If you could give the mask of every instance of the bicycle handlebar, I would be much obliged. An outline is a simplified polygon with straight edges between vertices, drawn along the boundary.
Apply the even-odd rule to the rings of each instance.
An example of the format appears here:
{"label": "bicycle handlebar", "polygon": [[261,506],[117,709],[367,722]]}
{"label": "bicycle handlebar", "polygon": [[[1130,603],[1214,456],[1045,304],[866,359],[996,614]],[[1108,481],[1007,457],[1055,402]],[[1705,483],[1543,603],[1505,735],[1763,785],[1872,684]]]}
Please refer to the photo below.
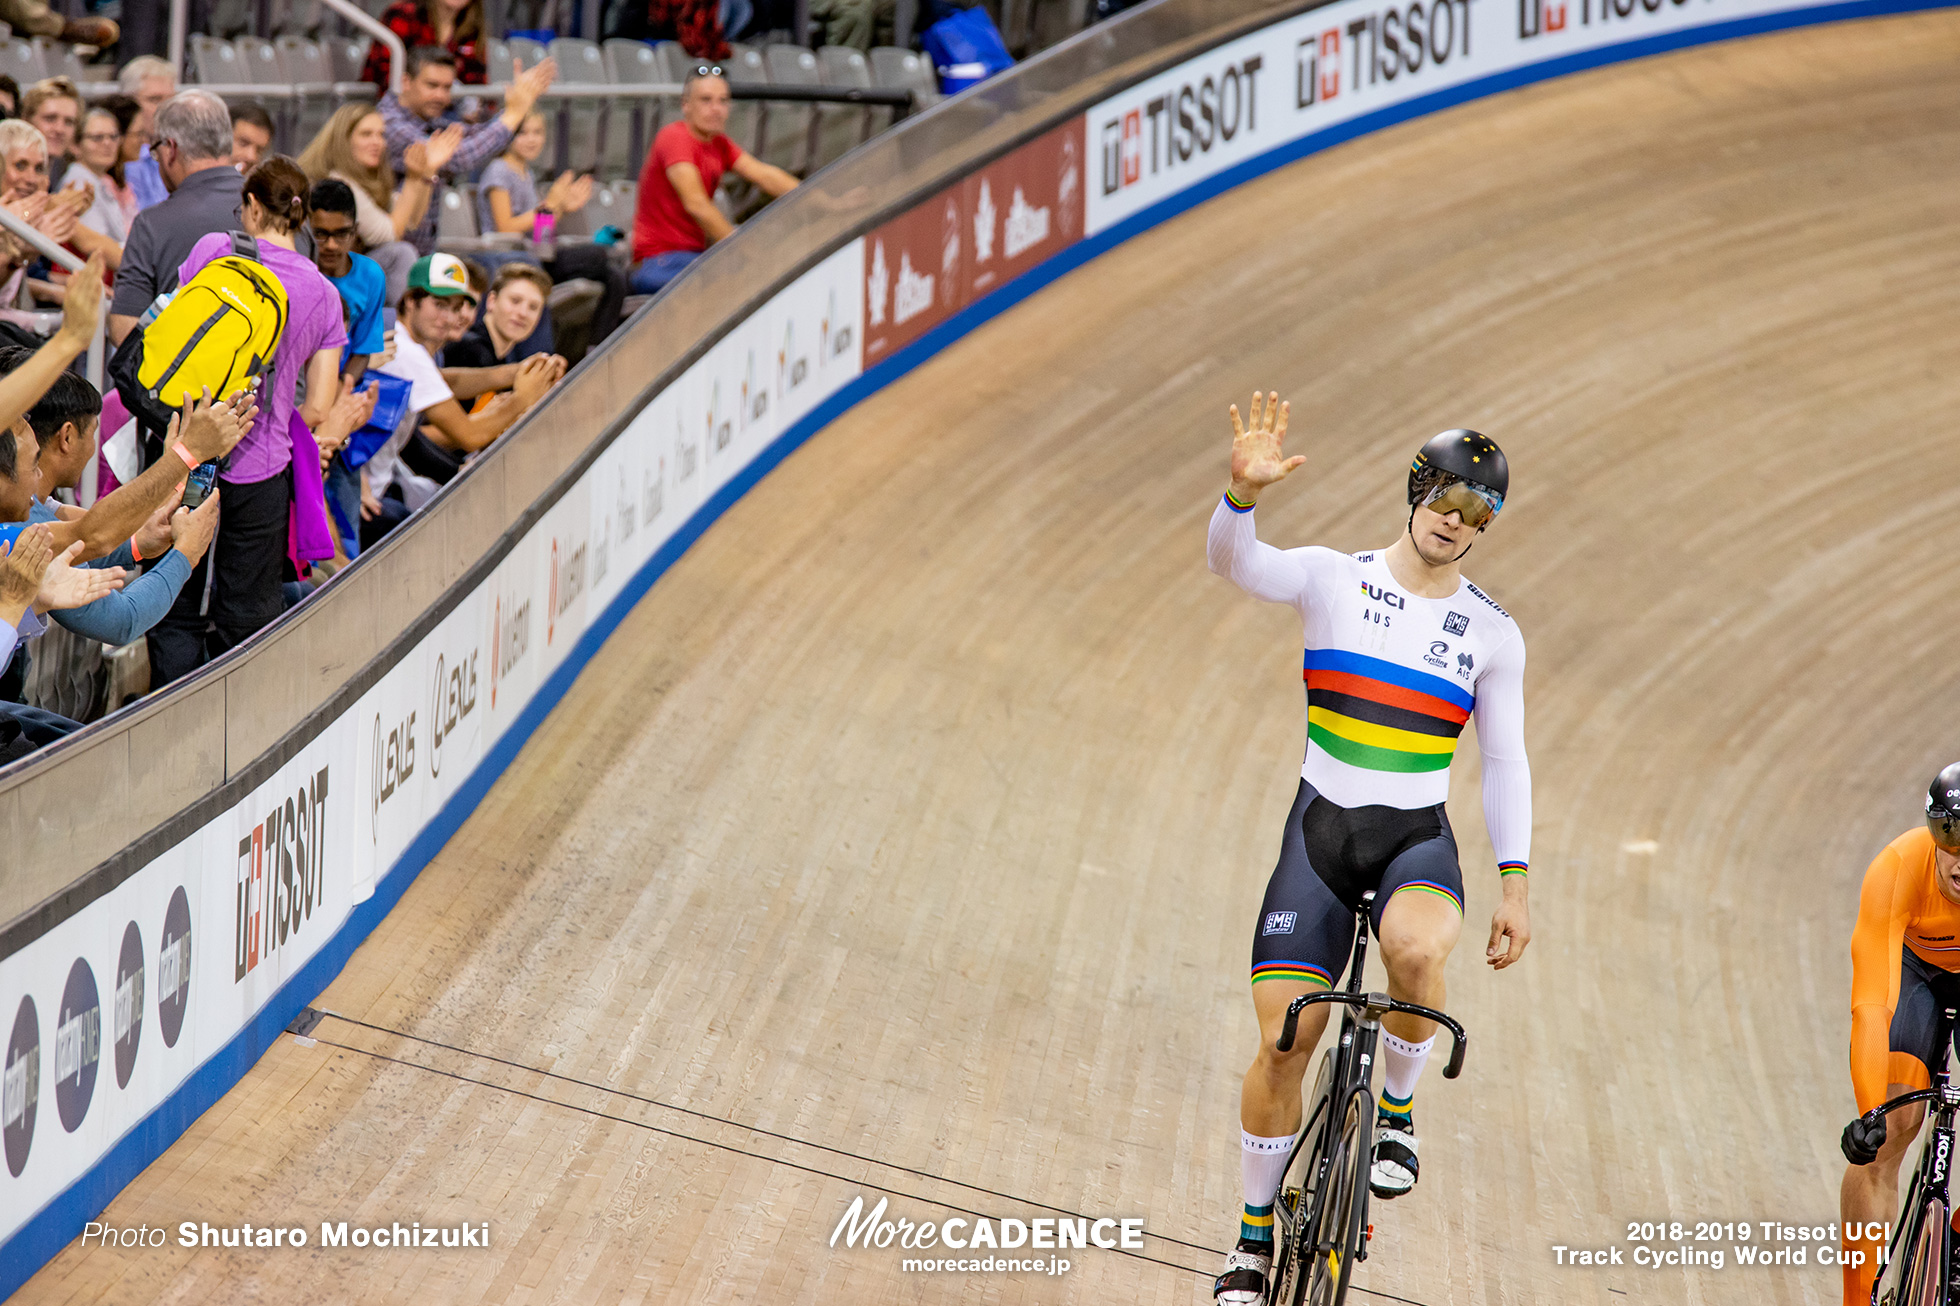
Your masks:
{"label": "bicycle handlebar", "polygon": [[1869,1126],[1875,1124],[1886,1115],[1892,1111],[1920,1102],[1939,1100],[1941,1095],[1937,1089],[1930,1088],[1912,1091],[1890,1100],[1862,1114],[1858,1119]]}
{"label": "bicycle handlebar", "polygon": [[1289,1004],[1283,1029],[1275,1048],[1282,1053],[1293,1050],[1299,1014],[1308,1006],[1320,1003],[1341,1003],[1380,1013],[1397,1012],[1422,1017],[1444,1026],[1452,1035],[1452,1050],[1444,1074],[1446,1078],[1455,1079],[1460,1073],[1467,1045],[1467,1034],[1459,1023],[1444,1013],[1416,1004],[1399,1001],[1382,994],[1361,994],[1329,991],[1302,995]]}

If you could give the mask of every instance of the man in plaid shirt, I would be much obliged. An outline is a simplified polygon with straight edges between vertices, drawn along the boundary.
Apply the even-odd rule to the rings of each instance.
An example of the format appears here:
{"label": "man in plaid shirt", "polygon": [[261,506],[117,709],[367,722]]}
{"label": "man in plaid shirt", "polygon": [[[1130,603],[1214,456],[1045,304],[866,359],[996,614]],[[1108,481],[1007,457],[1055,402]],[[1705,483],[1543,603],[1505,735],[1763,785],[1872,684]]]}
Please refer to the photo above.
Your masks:
{"label": "man in plaid shirt", "polygon": [[[405,152],[412,146],[427,142],[433,133],[455,123],[463,133],[440,179],[470,175],[504,151],[541,94],[555,78],[556,63],[548,58],[529,70],[518,67],[506,91],[501,116],[476,125],[463,124],[450,108],[456,76],[455,56],[442,47],[418,46],[408,52],[401,94],[386,94],[377,106],[385,121],[389,162],[398,177],[406,174]],[[425,256],[436,250],[440,202],[431,202],[420,224],[403,237]]]}

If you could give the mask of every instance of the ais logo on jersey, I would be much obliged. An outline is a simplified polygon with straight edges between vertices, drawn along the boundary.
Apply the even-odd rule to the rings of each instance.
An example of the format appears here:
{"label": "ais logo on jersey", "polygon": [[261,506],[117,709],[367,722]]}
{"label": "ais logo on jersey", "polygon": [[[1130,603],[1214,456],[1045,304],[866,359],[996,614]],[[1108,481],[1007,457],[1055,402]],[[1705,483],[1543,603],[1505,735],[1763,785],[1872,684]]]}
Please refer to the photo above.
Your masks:
{"label": "ais logo on jersey", "polygon": [[1466,635],[1469,619],[1467,615],[1452,611],[1447,614],[1443,624],[1446,634],[1457,636]]}
{"label": "ais logo on jersey", "polygon": [[1383,588],[1374,586],[1363,580],[1360,586],[1369,599],[1399,610],[1405,609],[1405,600],[1400,596]]}

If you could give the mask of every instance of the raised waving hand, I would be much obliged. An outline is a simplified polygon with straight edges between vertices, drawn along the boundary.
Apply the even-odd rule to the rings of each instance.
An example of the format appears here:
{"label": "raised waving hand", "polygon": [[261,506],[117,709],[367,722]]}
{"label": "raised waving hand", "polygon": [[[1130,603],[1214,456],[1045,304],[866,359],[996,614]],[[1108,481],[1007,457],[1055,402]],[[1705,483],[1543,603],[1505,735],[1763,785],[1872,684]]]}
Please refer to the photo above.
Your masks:
{"label": "raised waving hand", "polygon": [[1251,403],[1249,421],[1242,421],[1238,405],[1232,405],[1230,412],[1234,431],[1231,461],[1232,496],[1242,504],[1252,504],[1264,488],[1280,480],[1306,461],[1304,456],[1285,457],[1283,450],[1290,405],[1280,400],[1277,392],[1261,393],[1255,391]]}

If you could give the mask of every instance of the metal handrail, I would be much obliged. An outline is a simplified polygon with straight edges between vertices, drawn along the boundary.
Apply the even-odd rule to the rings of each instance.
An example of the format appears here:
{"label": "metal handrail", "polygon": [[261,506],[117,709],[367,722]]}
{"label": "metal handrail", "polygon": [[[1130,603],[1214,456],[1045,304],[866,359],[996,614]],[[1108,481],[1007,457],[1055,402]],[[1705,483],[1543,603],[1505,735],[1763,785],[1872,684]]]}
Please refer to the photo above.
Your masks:
{"label": "metal handrail", "polygon": [[[386,46],[391,54],[389,92],[399,95],[404,75],[406,50],[401,38],[385,25],[350,0],[319,0],[323,5]],[[185,82],[184,67],[189,0],[171,0],[167,58],[176,71],[180,85]],[[295,99],[299,93],[292,87],[225,84],[201,87],[218,95],[258,96],[271,99]]]}
{"label": "metal handrail", "polygon": [[[349,0],[319,0],[328,8],[385,45],[390,51],[389,93],[399,96],[405,74],[406,50],[401,38],[383,23]],[[174,11],[177,6],[187,5],[188,0],[172,0]]]}

